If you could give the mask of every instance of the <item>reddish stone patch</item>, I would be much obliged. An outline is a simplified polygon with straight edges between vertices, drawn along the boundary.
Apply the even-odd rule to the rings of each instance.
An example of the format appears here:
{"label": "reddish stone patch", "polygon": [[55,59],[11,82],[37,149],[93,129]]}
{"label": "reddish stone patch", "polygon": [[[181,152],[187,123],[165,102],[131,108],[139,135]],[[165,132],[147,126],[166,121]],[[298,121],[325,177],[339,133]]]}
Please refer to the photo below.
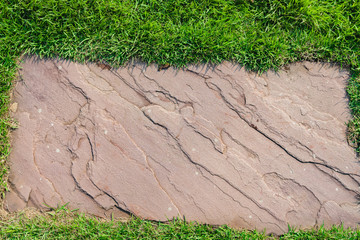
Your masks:
{"label": "reddish stone patch", "polygon": [[291,65],[288,69],[277,73],[269,72],[261,76],[248,72],[236,65],[225,63],[211,69],[205,66],[176,70],[172,68],[158,70],[156,66],[147,67],[137,64],[118,69],[104,68],[95,64],[85,65],[55,60],[39,61],[31,58],[22,63],[21,78],[15,86],[13,114],[21,126],[13,133],[13,150],[10,157],[11,167],[10,185],[11,189],[6,198],[7,210],[14,211],[29,206],[43,208],[46,204],[53,206],[69,202],[70,207],[101,216],[108,216],[112,213],[122,216],[127,212],[143,218],[164,221],[178,216],[208,224],[228,224],[235,227],[265,229],[269,232],[280,233],[287,231],[288,224],[306,228],[322,224],[329,225],[343,223],[347,226],[356,226],[360,219],[356,197],[359,193],[360,167],[353,150],[346,142],[346,123],[350,117],[345,91],[348,73],[326,64],[304,62]]}

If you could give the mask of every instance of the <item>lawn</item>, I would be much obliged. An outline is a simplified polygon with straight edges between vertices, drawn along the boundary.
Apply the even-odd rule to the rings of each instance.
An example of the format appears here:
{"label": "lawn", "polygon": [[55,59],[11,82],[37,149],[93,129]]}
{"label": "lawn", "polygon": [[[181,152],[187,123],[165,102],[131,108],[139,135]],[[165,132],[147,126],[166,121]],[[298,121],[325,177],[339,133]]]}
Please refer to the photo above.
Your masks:
{"label": "lawn", "polygon": [[288,232],[280,236],[275,236],[262,231],[235,230],[227,226],[211,226],[192,222],[188,223],[181,219],[173,220],[165,223],[150,221],[145,221],[138,218],[133,218],[129,221],[109,220],[98,219],[69,211],[64,205],[45,214],[40,214],[32,210],[28,210],[24,212],[9,216],[0,218],[0,238],[19,239],[220,239],[281,239],[285,240],[292,239],[340,239],[353,240],[360,239],[360,230],[345,229],[341,226],[334,226],[329,229],[322,227],[316,229],[306,230],[297,230],[290,227]]}
{"label": "lawn", "polygon": [[[41,57],[57,57],[82,62],[90,61],[105,62],[114,66],[119,66],[133,59],[138,59],[147,63],[168,64],[179,67],[189,64],[202,62],[216,64],[226,60],[239,63],[248,69],[261,73],[269,69],[277,69],[292,62],[307,60],[336,63],[351,70],[351,77],[348,84],[349,105],[354,117],[348,124],[348,140],[355,147],[354,151],[360,151],[360,0],[199,0],[195,1],[185,0],[123,0],[0,0],[0,168],[0,191],[3,196],[7,186],[8,167],[7,160],[11,147],[9,140],[11,129],[17,126],[8,115],[11,88],[17,74],[20,57],[27,54],[35,54]],[[113,233],[124,232],[124,236],[140,226],[157,226],[137,233],[147,237],[161,236],[165,238],[177,238],[169,233],[182,234],[182,225],[185,230],[199,233],[198,238],[222,238],[230,234],[243,234],[227,227],[214,229],[208,226],[200,226],[196,227],[182,223],[163,225],[137,220],[126,225],[114,222],[101,223],[94,219],[86,217],[77,217],[69,223],[57,219],[53,221],[29,220],[4,220],[1,224],[0,237],[21,237],[32,236],[34,230],[37,237],[44,236],[44,229],[55,227],[49,238],[59,238],[65,234],[73,232],[84,238],[97,238],[100,229]],[[322,230],[302,232],[290,231],[283,239],[313,237],[317,234],[330,234],[335,238],[337,233],[359,235],[359,231],[346,231],[338,227],[333,230]],[[72,228],[87,224],[91,225],[95,235],[83,235]],[[251,239],[259,233],[246,232],[246,238]],[[116,237],[121,235],[110,235]]]}

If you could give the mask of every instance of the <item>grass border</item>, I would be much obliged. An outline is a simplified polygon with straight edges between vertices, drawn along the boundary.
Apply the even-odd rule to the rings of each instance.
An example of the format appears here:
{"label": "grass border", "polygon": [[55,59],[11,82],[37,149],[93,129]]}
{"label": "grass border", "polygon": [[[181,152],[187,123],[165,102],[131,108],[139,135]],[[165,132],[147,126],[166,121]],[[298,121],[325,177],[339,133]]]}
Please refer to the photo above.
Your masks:
{"label": "grass border", "polygon": [[26,54],[35,54],[40,57],[59,57],[80,62],[91,61],[104,61],[114,66],[119,66],[134,58],[140,59],[147,63],[169,64],[180,67],[188,64],[201,62],[217,64],[225,60],[237,62],[249,70],[261,72],[270,69],[276,70],[283,65],[304,60],[340,63],[340,67],[349,66],[351,74],[347,89],[350,101],[349,106],[354,117],[348,124],[348,139],[359,153],[360,151],[360,2],[356,0],[298,0],[294,1],[276,0],[249,1],[245,0],[228,1],[224,0],[202,1],[180,0],[138,0],[134,1],[96,0],[41,0],[1,0],[0,5],[0,51],[0,189],[3,196],[7,186],[8,166],[6,160],[10,152],[10,131],[17,126],[9,116],[10,91],[16,78],[19,56]]}

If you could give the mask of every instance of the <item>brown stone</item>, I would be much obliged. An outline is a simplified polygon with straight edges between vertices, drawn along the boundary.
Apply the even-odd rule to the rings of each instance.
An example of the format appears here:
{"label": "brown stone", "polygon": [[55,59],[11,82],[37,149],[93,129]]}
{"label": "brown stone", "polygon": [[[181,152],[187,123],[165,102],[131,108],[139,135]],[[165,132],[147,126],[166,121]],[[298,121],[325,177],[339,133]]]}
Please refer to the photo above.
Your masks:
{"label": "brown stone", "polygon": [[25,208],[27,204],[15,191],[11,190],[12,191],[7,192],[6,197],[4,204],[4,208],[8,211],[12,212]]}
{"label": "brown stone", "polygon": [[[16,195],[28,206],[43,208],[45,204],[53,206],[69,202],[69,207],[101,216],[109,216],[112,211],[120,214],[131,213],[143,218],[163,221],[177,217],[209,224],[228,224],[233,227],[265,229],[269,232],[282,233],[288,230],[288,224],[306,228],[324,223],[328,225],[343,223],[347,226],[356,226],[360,219],[359,208],[356,197],[359,193],[360,167],[353,150],[346,142],[346,123],[350,118],[345,90],[349,73],[329,64],[304,62],[293,64],[277,73],[270,71],[260,76],[227,62],[213,68],[206,66],[193,66],[180,70],[170,68],[159,71],[155,65],[147,67],[138,63],[120,69],[102,68],[93,63],[85,65],[57,60],[38,61],[29,57],[21,67],[22,80],[16,83],[13,100],[19,104],[14,115],[20,126],[13,134],[13,150],[10,156],[11,168],[10,181],[15,191],[7,194],[8,203]],[[9,210],[22,209],[24,204],[19,204]]]}

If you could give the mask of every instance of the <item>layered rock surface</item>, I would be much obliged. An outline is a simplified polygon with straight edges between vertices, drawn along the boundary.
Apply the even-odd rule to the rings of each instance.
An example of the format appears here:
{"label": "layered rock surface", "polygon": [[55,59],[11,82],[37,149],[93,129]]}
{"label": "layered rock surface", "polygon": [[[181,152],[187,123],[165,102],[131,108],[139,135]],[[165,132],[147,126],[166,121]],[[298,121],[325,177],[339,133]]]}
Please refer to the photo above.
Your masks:
{"label": "layered rock surface", "polygon": [[353,150],[346,142],[346,123],[350,117],[345,90],[349,73],[328,64],[303,62],[291,65],[277,73],[269,72],[259,76],[228,62],[215,67],[195,66],[180,70],[170,69],[158,71],[156,66],[147,66],[137,63],[118,69],[110,69],[101,65],[89,64],[85,65],[57,60],[39,61],[29,57],[23,64],[14,92],[13,116],[19,121],[19,128],[13,132],[12,152],[10,156],[11,171],[10,180],[11,191],[7,193],[5,205],[11,212],[29,206],[41,208],[69,203],[69,207],[101,216],[134,214],[143,218],[163,221],[176,217],[212,224],[228,224],[233,227],[265,229],[269,232],[280,233],[287,231],[288,224],[305,227],[343,223],[347,226],[356,226],[360,219],[357,197],[359,193],[360,167]]}

